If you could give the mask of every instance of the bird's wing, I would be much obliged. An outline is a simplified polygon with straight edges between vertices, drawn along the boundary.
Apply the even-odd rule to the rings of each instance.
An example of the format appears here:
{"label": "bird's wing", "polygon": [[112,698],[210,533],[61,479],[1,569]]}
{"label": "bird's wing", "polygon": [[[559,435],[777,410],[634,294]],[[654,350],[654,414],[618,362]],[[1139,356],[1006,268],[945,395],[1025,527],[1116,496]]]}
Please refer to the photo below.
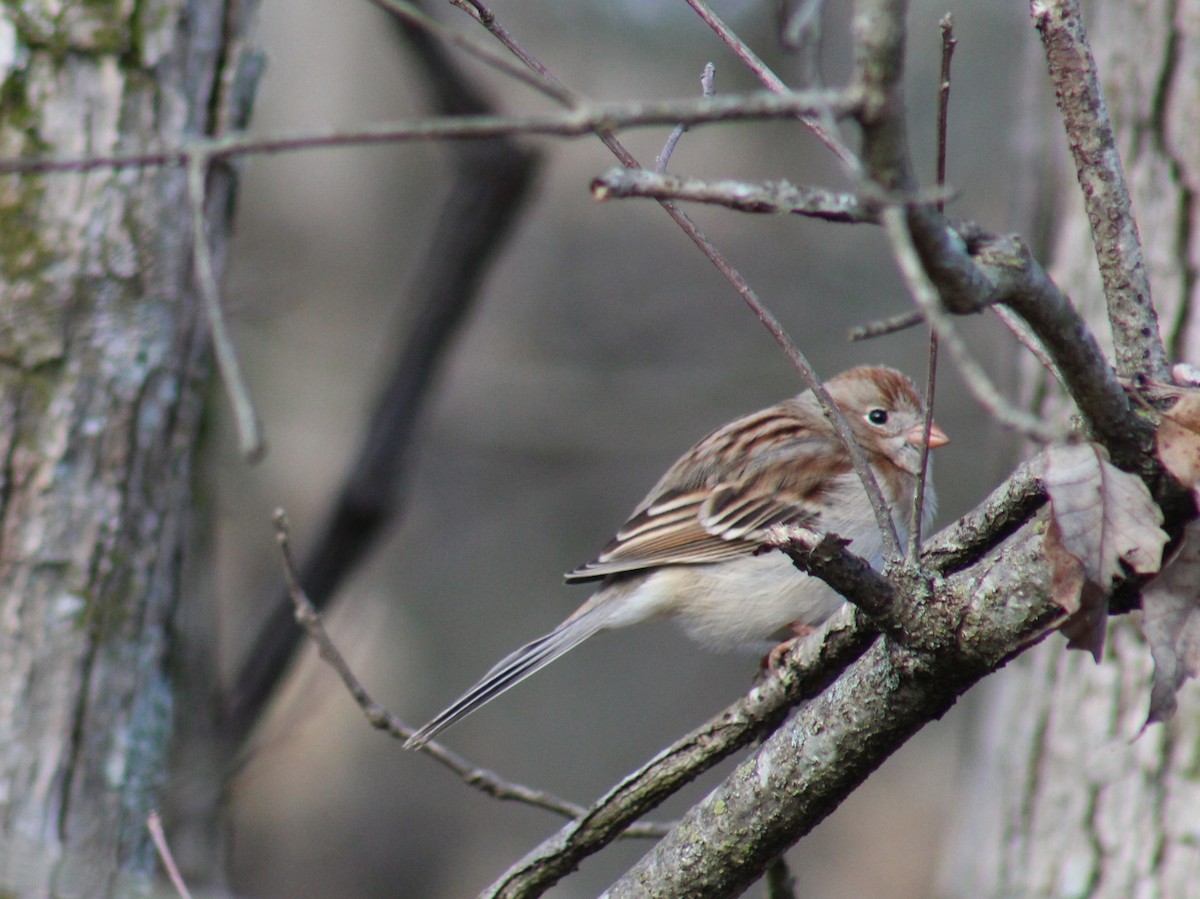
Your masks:
{"label": "bird's wing", "polygon": [[618,532],[595,560],[567,574],[567,581],[576,582],[666,565],[710,564],[752,554],[761,546],[765,529],[782,524],[816,525],[820,516],[811,489],[794,489],[801,484],[780,485],[777,480],[755,476],[724,484],[678,492],[667,492],[639,509]]}

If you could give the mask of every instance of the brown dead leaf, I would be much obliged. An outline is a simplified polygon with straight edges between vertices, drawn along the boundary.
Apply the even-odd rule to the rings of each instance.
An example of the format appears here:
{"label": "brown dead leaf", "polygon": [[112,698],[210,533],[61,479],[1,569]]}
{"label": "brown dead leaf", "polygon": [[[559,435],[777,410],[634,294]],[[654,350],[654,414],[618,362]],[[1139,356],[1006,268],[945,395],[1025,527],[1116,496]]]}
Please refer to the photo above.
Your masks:
{"label": "brown dead leaf", "polygon": [[1156,437],[1157,454],[1166,469],[1187,487],[1195,488],[1200,480],[1200,392],[1193,391],[1183,394],[1170,410],[1165,412]]}
{"label": "brown dead leaf", "polygon": [[1160,568],[1162,550],[1169,537],[1160,527],[1164,517],[1140,478],[1122,471],[1108,462],[1102,449],[1092,443],[1052,446],[1048,451],[1043,479],[1050,501],[1054,519],[1059,528],[1062,546],[1083,564],[1086,578],[1106,590],[1121,572],[1122,561],[1138,573],[1153,573]]}
{"label": "brown dead leaf", "polygon": [[1107,596],[1104,592],[1086,580],[1082,563],[1062,546],[1061,535],[1057,524],[1052,517],[1043,544],[1043,552],[1051,567],[1052,578],[1051,591],[1053,600],[1070,615],[1059,627],[1068,640],[1068,648],[1089,651],[1098,663],[1103,651],[1107,619]]}
{"label": "brown dead leaf", "polygon": [[1200,669],[1200,521],[1193,521],[1187,526],[1180,546],[1158,576],[1143,592],[1142,630],[1151,651],[1155,667],[1147,724],[1169,719],[1176,710],[1176,693],[1185,679],[1196,676]]}
{"label": "brown dead leaf", "polygon": [[1043,479],[1051,504],[1051,522],[1042,546],[1052,570],[1052,598],[1072,616],[1061,626],[1072,648],[1087,649],[1098,659],[1103,647],[1108,595],[1115,578],[1122,574],[1122,561],[1137,573],[1152,573],[1160,569],[1162,550],[1169,537],[1160,527],[1164,517],[1142,481],[1110,464],[1102,449],[1090,443],[1053,446],[1047,450]]}

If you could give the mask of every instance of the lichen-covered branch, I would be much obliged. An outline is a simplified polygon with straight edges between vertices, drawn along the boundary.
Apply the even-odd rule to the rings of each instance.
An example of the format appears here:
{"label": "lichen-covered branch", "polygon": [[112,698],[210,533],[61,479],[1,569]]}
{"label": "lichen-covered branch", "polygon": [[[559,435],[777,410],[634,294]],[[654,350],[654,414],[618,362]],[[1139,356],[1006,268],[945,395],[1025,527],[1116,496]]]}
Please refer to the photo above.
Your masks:
{"label": "lichen-covered branch", "polygon": [[1030,10],[1042,40],[1058,106],[1062,117],[1092,232],[1093,244],[1107,301],[1109,325],[1113,333],[1117,372],[1129,379],[1139,374],[1166,381],[1169,368],[1161,336],[1137,224],[1109,113],[1084,25],[1078,0],[1033,0]]}
{"label": "lichen-covered branch", "polygon": [[584,815],[570,823],[518,861],[480,895],[489,899],[518,899],[540,895],[584,860],[610,843],[632,823],[720,761],[769,733],[798,702],[819,694],[854,659],[860,656],[877,636],[877,630],[861,616],[850,612],[839,615],[826,624],[820,635],[796,647],[785,667],[704,725],[672,744],[598,800]]}
{"label": "lichen-covered branch", "polygon": [[621,169],[608,171],[591,182],[592,197],[600,201],[619,198],[642,197],[663,200],[676,200],[724,206],[739,211],[757,213],[789,213],[841,223],[877,222],[878,210],[871,204],[862,202],[852,193],[797,186],[785,181],[749,182],[730,180],[715,181],[638,169]]}
{"label": "lichen-covered branch", "polygon": [[901,647],[885,639],[877,642],[823,694],[806,705],[683,819],[678,826],[603,894],[609,899],[736,895],[760,877],[772,860],[820,822],[900,745],[926,723],[942,715],[966,689],[1044,634],[1064,613],[1049,600],[1049,573],[1043,563],[1039,530],[1031,523],[1020,535],[971,570],[948,579],[934,587],[934,604],[940,613],[926,618],[927,633],[919,648]]}

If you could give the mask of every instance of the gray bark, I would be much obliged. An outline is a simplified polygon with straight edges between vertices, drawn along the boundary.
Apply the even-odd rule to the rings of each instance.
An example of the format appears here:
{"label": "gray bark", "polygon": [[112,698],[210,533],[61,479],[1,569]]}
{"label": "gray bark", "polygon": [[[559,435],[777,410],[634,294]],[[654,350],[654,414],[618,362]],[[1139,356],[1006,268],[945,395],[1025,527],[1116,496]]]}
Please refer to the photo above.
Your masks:
{"label": "gray bark", "polygon": [[[1194,684],[1184,685],[1176,719],[1133,740],[1146,717],[1151,666],[1134,614],[1113,622],[1103,663],[1097,667],[1083,653],[1066,653],[1061,639],[1051,639],[988,684],[977,753],[961,800],[962,816],[942,881],[946,896],[1063,896],[1112,897],[1193,895],[1200,878],[1200,856],[1194,836],[1200,829],[1200,806],[1193,800],[1200,785],[1200,693]],[[1195,281],[1200,249],[1194,192],[1200,180],[1200,139],[1194,120],[1200,105],[1200,32],[1200,3],[1195,1],[1131,3],[1103,0],[1087,7],[1089,30],[1134,198],[1160,321],[1171,359],[1195,361],[1200,323]],[[1087,220],[1072,207],[1063,219],[1055,245],[1055,277],[1076,300],[1100,335],[1108,335]]]}
{"label": "gray bark", "polygon": [[[173,724],[173,628],[194,521],[191,517],[193,465],[208,369],[206,332],[193,289],[184,173],[176,168],[99,169],[83,173],[6,175],[0,190],[0,713],[0,887],[7,896],[124,896],[149,892],[154,861],[144,820],[160,801]],[[0,43],[13,61],[3,75],[0,151],[4,156],[74,156],[170,146],[209,132],[224,114],[219,92],[238,81],[226,73],[241,15],[218,2],[155,0],[140,4],[84,4],[7,6],[0,20]],[[211,178],[210,226],[218,254],[228,225],[232,178],[223,172]]]}

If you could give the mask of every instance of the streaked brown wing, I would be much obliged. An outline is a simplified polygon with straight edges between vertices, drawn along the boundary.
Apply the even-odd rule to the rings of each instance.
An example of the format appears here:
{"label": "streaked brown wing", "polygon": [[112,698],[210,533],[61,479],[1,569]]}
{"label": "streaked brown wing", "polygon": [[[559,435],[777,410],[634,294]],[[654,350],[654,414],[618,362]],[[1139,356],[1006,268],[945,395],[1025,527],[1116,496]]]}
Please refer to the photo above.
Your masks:
{"label": "streaked brown wing", "polygon": [[746,546],[729,542],[704,530],[697,513],[709,495],[708,490],[695,490],[682,494],[668,495],[636,512],[616,534],[595,560],[579,567],[565,576],[568,582],[577,582],[601,578],[611,574],[638,570],[665,564],[704,564],[734,558],[747,552]]}
{"label": "streaked brown wing", "polygon": [[818,517],[809,505],[790,493],[761,492],[764,481],[756,478],[752,481],[720,486],[712,490],[694,490],[684,494],[665,497],[635,514],[620,530],[595,560],[567,574],[568,583],[601,578],[611,574],[634,571],[665,565],[707,564],[732,559],[752,553],[760,543],[763,529],[778,524],[813,524]]}

